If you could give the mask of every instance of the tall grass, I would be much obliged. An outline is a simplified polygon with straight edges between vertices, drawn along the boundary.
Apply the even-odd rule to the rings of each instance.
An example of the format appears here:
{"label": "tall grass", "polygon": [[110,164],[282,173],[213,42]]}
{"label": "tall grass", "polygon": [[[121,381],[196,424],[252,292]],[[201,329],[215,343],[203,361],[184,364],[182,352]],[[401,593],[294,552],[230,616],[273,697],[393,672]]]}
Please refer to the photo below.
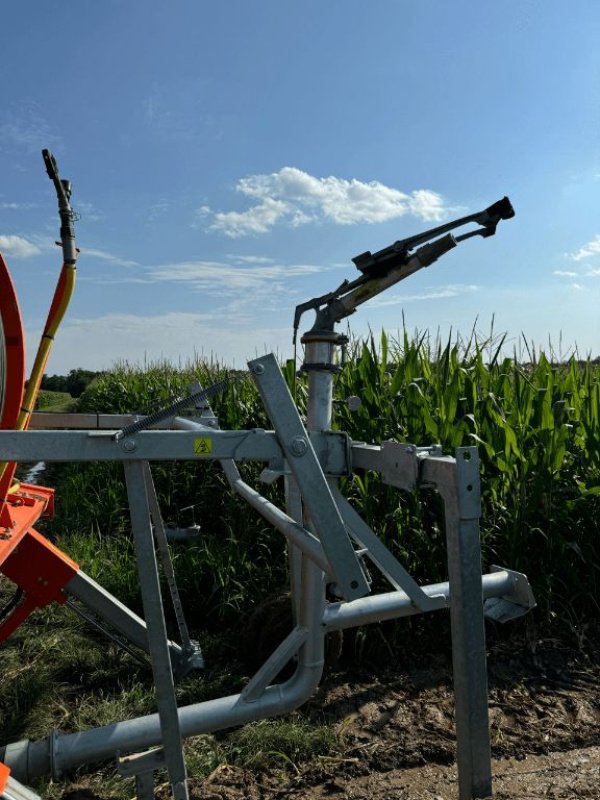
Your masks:
{"label": "tall grass", "polygon": [[[600,497],[600,366],[589,361],[555,364],[541,353],[528,365],[503,355],[502,342],[434,342],[424,335],[411,337],[405,332],[397,341],[385,335],[354,344],[336,382],[336,400],[358,394],[363,405],[353,414],[343,402],[336,403],[335,426],[348,432],[353,439],[374,442],[391,439],[424,445],[438,443],[451,455],[457,446],[477,445],[481,457],[483,510],[482,533],[485,566],[495,562],[526,572],[532,579],[540,606],[546,615],[566,610],[577,618],[598,612]],[[173,550],[184,596],[200,619],[219,626],[237,621],[242,610],[285,583],[285,560],[281,538],[227,491],[226,483],[215,464],[154,464],[153,470],[166,520],[181,523],[181,509],[191,505],[204,533],[199,543]],[[58,517],[54,527],[67,551],[90,549],[80,541],[83,534],[92,536],[97,559],[114,559],[114,547],[124,554],[118,568],[107,571],[125,593],[135,594],[130,552],[122,537],[128,526],[124,488],[118,464],[98,464],[65,468],[58,489]],[[445,578],[445,545],[440,504],[435,494],[403,495],[381,485],[373,474],[364,474],[347,481],[343,491],[418,580],[435,581]],[[94,381],[81,397],[81,411],[149,413],[185,392],[192,379],[211,384],[226,372],[221,365],[199,362],[181,371],[164,364],[141,371],[124,365]],[[242,377],[212,403],[223,428],[248,428],[269,426],[251,378]],[[307,391],[300,378],[295,391],[301,408]],[[247,477],[255,483],[260,468],[247,467]],[[288,364],[284,373],[291,384],[294,369]]]}

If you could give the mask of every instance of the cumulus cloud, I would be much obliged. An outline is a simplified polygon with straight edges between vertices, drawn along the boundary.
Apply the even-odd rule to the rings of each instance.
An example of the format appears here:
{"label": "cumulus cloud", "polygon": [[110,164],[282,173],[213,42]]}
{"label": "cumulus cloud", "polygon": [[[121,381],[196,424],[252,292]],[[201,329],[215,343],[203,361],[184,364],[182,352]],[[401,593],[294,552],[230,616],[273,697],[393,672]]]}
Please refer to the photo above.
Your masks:
{"label": "cumulus cloud", "polygon": [[24,238],[16,235],[0,235],[0,251],[15,258],[25,258],[37,255],[41,252],[40,248],[36,245]]}
{"label": "cumulus cloud", "polygon": [[553,273],[554,275],[566,277],[577,277],[578,273],[576,272],[565,270],[554,270]]}
{"label": "cumulus cloud", "polygon": [[[284,167],[277,173],[252,175],[238,181],[235,190],[256,203],[244,211],[217,212],[213,215],[210,228],[224,233],[233,239],[244,235],[265,233],[278,223],[285,223],[294,227],[317,221],[326,221],[341,225],[384,222],[410,214],[424,220],[433,221],[442,219],[446,211],[444,200],[438,193],[425,189],[415,190],[408,194],[378,181],[364,182],[359,180],[334,177],[317,178],[295,167]],[[208,209],[204,206],[198,212],[203,216],[207,215]]]}
{"label": "cumulus cloud", "polygon": [[593,239],[574,253],[570,254],[570,258],[575,261],[580,261],[593,256],[600,254],[600,234]]}

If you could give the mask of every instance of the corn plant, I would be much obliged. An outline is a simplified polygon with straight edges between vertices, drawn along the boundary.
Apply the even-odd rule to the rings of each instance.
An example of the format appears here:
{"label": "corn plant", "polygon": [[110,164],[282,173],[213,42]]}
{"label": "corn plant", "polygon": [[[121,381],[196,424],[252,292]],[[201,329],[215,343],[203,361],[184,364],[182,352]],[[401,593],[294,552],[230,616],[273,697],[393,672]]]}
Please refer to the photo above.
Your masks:
{"label": "corn plant", "polygon": [[[424,445],[438,443],[451,455],[458,446],[477,445],[481,461],[483,513],[482,530],[485,566],[495,562],[529,573],[540,605],[547,614],[568,603],[576,617],[597,612],[599,556],[600,482],[600,364],[572,359],[559,364],[534,351],[529,364],[504,355],[504,339],[433,340],[426,334],[411,336],[405,331],[395,341],[386,334],[353,342],[335,385],[335,426],[348,432],[354,440],[377,442],[388,439]],[[199,544],[174,551],[183,594],[203,614],[220,624],[236,619],[241,609],[286,582],[282,539],[228,492],[218,466],[210,463],[153,464],[153,471],[166,522],[179,523],[180,508],[194,504],[204,534]],[[366,473],[345,482],[344,490],[354,505],[418,580],[445,580],[445,544],[440,499],[432,492],[416,496],[399,493],[381,485],[376,476]],[[128,526],[126,496],[118,464],[66,466],[57,489],[59,515],[54,527],[62,537],[91,536],[96,544],[123,535]],[[140,370],[124,364],[92,382],[80,399],[80,411],[149,413],[184,394],[193,380],[208,385],[227,373],[222,364],[198,361],[178,370],[165,363]],[[268,427],[268,421],[251,378],[239,372],[227,391],[211,402],[224,429]],[[295,375],[295,365],[288,361],[283,370],[302,414],[306,403],[306,382]],[[362,406],[353,414],[341,400],[351,395],[361,396]],[[123,568],[124,592],[131,592],[131,571]],[[254,484],[259,468],[245,465],[245,475]]]}

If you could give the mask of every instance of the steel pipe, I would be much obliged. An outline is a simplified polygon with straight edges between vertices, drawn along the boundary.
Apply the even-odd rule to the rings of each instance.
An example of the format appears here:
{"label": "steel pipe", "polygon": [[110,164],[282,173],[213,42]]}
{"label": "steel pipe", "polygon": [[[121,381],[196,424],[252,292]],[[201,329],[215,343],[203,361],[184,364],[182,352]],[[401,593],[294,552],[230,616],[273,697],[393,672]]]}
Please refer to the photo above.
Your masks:
{"label": "steel pipe", "polygon": [[[327,630],[343,629],[422,613],[402,590],[362,598],[349,602],[333,603],[326,606],[324,614],[324,624]],[[515,587],[514,579],[507,570],[482,575],[483,598],[496,597],[513,594]],[[420,587],[429,596],[444,595],[449,608],[450,587],[448,582]]]}
{"label": "steel pipe", "polygon": [[[283,534],[327,574],[331,574],[331,568],[318,538],[308,531],[301,525],[247,484],[241,477],[235,461],[223,458],[220,462],[230,486],[239,495],[274,527]],[[188,419],[176,418],[173,425],[180,430],[205,430],[205,426]]]}

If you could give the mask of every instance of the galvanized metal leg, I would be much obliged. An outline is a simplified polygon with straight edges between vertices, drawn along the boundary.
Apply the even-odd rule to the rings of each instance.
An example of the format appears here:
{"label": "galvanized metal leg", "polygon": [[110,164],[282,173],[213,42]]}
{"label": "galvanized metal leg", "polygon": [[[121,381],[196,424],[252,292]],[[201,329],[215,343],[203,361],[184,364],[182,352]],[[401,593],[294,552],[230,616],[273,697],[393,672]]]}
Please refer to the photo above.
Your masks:
{"label": "galvanized metal leg", "polygon": [[150,514],[144,461],[139,461],[124,462],[125,474],[144,610],[155,686],[165,760],[175,800],[188,800],[186,765],[183,754],[178,714],[158,572]]}
{"label": "galvanized metal leg", "polygon": [[[303,555],[301,550],[291,542],[288,537],[288,565],[290,577],[290,587],[293,616],[295,622],[298,618],[298,609],[301,593],[301,586],[302,564]],[[297,483],[292,475],[286,475],[284,479],[285,493],[285,501],[287,514],[298,523],[302,524],[303,520],[302,497]]]}
{"label": "galvanized metal leg", "polygon": [[426,481],[434,483],[444,500],[448,561],[457,744],[460,800],[471,800],[490,796],[492,792],[491,756],[488,707],[488,697],[479,524],[480,502],[479,460],[476,448],[459,448],[456,452],[456,460],[447,458],[427,458],[423,466],[423,476]]}

